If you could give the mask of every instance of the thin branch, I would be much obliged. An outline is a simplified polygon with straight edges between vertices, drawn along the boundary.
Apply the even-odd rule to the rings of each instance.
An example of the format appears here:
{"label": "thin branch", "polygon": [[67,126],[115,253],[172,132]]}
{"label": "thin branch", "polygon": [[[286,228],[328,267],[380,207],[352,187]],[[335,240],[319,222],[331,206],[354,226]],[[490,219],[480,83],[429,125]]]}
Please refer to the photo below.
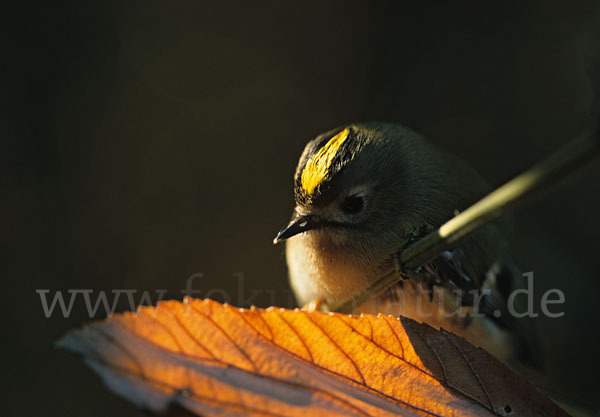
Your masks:
{"label": "thin branch", "polygon": [[[454,247],[464,239],[483,226],[513,211],[542,193],[591,160],[600,153],[600,142],[597,131],[582,138],[571,142],[531,168],[495,190],[406,249],[399,254],[400,265],[407,269],[415,269],[429,262],[446,250]],[[395,284],[400,278],[397,274],[392,273],[381,278],[363,292],[357,295],[351,300],[329,307],[333,311],[348,313],[374,295]]]}

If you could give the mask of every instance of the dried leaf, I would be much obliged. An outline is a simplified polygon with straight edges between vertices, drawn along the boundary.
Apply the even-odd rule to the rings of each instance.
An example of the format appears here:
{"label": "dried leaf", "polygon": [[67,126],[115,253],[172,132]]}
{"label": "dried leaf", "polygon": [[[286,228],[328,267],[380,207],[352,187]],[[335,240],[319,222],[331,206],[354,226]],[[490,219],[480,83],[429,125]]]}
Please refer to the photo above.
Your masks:
{"label": "dried leaf", "polygon": [[407,319],[387,316],[354,316],[273,308],[244,310],[208,300],[188,300],[183,303],[172,301],[160,303],[157,308],[141,308],[139,312],[118,315],[70,333],[59,342],[60,346],[82,354],[89,365],[100,374],[110,389],[145,409],[160,413],[175,409],[200,415],[221,416],[260,415],[283,416],[366,416],[419,415],[450,416],[524,415],[561,416],[567,415],[528,382],[515,374],[482,350],[453,335]]}

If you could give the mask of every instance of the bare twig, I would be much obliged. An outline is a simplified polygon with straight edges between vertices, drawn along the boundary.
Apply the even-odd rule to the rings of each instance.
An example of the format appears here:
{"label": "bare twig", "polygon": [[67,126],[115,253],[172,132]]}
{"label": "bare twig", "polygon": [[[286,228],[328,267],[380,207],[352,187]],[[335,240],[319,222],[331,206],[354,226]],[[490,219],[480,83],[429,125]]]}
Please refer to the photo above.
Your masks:
{"label": "bare twig", "polygon": [[[413,269],[420,267],[454,246],[483,226],[513,211],[584,165],[600,153],[600,142],[597,131],[580,139],[571,142],[531,168],[495,190],[453,218],[400,253],[399,260],[403,268]],[[352,299],[335,306],[329,306],[331,310],[348,313],[374,295],[395,284],[400,278],[393,273],[378,279],[374,284]]]}

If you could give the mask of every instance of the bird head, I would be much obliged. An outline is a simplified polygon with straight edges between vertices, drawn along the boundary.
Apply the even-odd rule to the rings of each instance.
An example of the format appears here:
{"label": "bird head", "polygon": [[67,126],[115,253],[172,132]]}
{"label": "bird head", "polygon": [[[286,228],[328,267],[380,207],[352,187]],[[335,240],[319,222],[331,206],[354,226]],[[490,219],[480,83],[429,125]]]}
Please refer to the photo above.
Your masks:
{"label": "bird head", "polygon": [[[372,248],[388,243],[399,245],[407,234],[412,216],[407,216],[404,222],[401,214],[413,198],[405,195],[411,188],[411,174],[405,171],[412,166],[402,154],[405,144],[400,136],[417,135],[407,129],[391,132],[391,125],[377,124],[344,126],[325,133],[308,143],[301,157],[295,174],[294,185],[295,208],[292,220],[275,238],[276,243],[307,232],[340,246],[351,247],[361,251],[366,245]],[[404,142],[411,142],[415,138],[404,138]]]}

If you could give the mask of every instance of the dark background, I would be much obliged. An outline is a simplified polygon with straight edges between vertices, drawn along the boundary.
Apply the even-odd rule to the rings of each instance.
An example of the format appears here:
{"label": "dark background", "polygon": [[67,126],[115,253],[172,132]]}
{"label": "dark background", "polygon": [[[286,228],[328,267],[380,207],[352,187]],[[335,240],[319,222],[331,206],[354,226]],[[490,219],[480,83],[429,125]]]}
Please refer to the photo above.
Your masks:
{"label": "dark background", "polygon": [[[8,415],[141,415],[134,407],[110,394],[78,358],[54,349],[52,343],[68,330],[89,320],[83,301],[78,298],[68,319],[57,313],[46,320],[36,288],[54,291],[132,289],[143,290],[168,289],[168,298],[180,298],[187,278],[195,272],[205,273],[193,282],[201,297],[212,289],[224,290],[232,304],[241,305],[256,290],[263,291],[248,302],[291,306],[282,247],[273,247],[270,240],[289,217],[292,207],[292,173],[304,143],[320,132],[350,121],[383,120],[401,122],[427,135],[431,141],[471,162],[493,185],[499,185],[581,132],[598,113],[593,101],[598,72],[600,6],[597,1],[523,0],[519,1],[323,2],[197,2],[45,2],[3,12],[2,152],[2,220],[5,341]],[[537,300],[547,288],[559,288],[565,292],[564,318],[538,320],[548,366],[548,384],[590,404],[599,399],[598,333],[600,204],[600,161],[595,161],[518,215],[513,254],[523,271],[535,271]],[[235,272],[245,273],[241,300]],[[212,293],[223,302],[223,293]]]}

